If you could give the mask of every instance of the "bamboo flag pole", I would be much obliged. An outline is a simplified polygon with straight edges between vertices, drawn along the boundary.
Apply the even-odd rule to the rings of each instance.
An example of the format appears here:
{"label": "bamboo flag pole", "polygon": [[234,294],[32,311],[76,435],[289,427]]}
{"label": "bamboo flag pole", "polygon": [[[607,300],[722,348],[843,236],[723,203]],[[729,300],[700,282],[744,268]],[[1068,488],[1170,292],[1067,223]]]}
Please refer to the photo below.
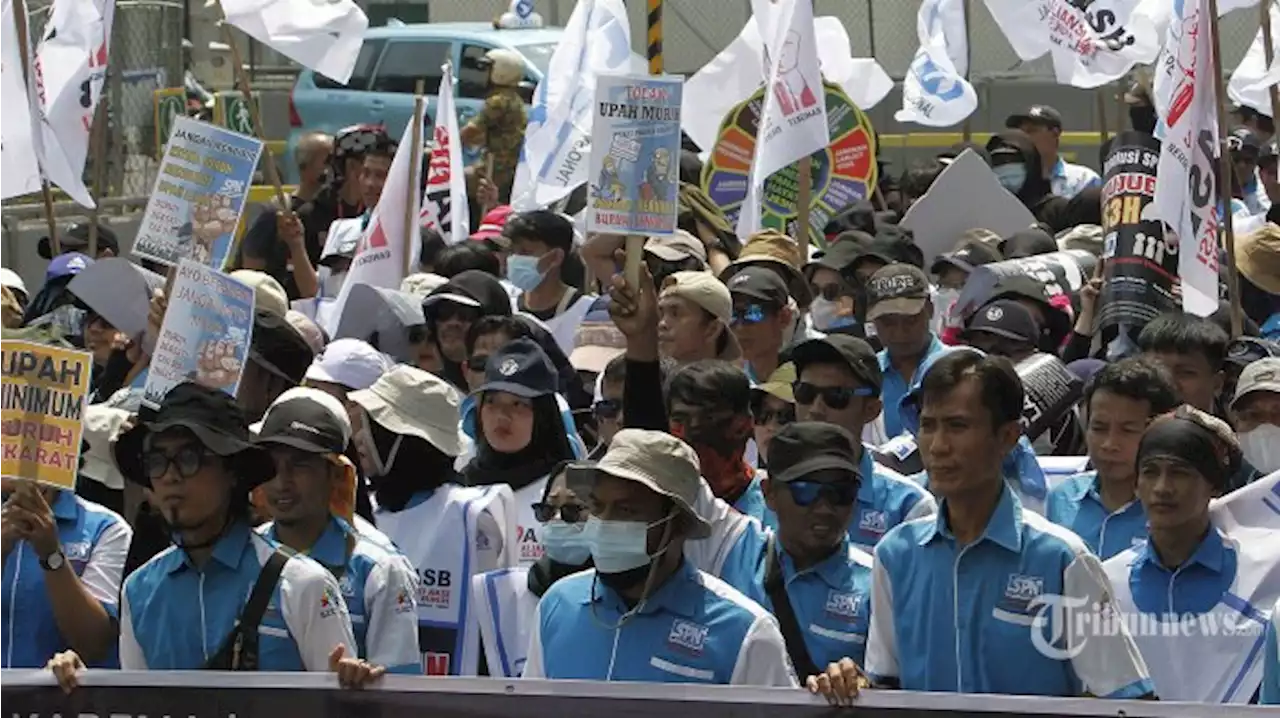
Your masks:
{"label": "bamboo flag pole", "polygon": [[238,46],[230,30],[230,25],[224,20],[222,24],[222,31],[225,41],[229,47],[234,71],[238,87],[248,108],[255,134],[263,143],[263,156],[267,178],[274,188],[277,202],[281,211],[288,211],[289,204],[285,195],[274,155],[266,141],[261,121],[260,110],[253,101],[252,93],[248,78],[243,66]]}
{"label": "bamboo flag pole", "polygon": [[[30,98],[31,76],[31,52],[28,34],[28,19],[25,0],[13,0],[13,9],[16,34],[20,49],[22,76]],[[43,175],[43,168],[41,168],[41,191],[52,257],[61,254],[61,250],[54,213],[51,185]],[[32,106],[31,112],[39,114],[40,109]],[[35,128],[35,131],[42,131],[43,122]]]}
{"label": "bamboo flag pole", "polygon": [[1106,111],[1106,103],[1107,99],[1105,90],[1099,88],[1095,94],[1095,100],[1099,125],[1100,136],[1102,143],[1106,143],[1109,139],[1109,130]]}
{"label": "bamboo flag pole", "polygon": [[[970,19],[969,4],[968,0],[963,0],[962,4],[964,23],[966,58],[965,75],[965,79],[971,83],[971,61],[972,55],[970,45],[971,44],[969,25]],[[963,141],[967,143],[971,141],[972,137],[972,128],[971,117],[966,117],[962,126],[962,131]]]}
{"label": "bamboo flag pole", "polygon": [[[663,18],[664,0],[647,0],[647,50],[648,70],[650,75],[661,75],[665,72],[663,43],[664,35]],[[624,277],[630,287],[638,291],[641,265],[645,240],[644,236],[632,234],[625,237],[625,245]]]}
{"label": "bamboo flag pole", "polygon": [[92,198],[94,202],[88,229],[88,255],[96,259],[97,254],[100,212],[100,199],[105,193],[105,138],[108,120],[108,113],[102,98],[99,98],[90,143],[90,153],[92,158],[93,176]]}
{"label": "bamboo flag pole", "polygon": [[798,162],[797,216],[796,243],[802,248],[810,243],[812,234],[810,227],[810,208],[812,200],[812,155],[807,155]]}
{"label": "bamboo flag pole", "polygon": [[[1270,68],[1274,59],[1273,30],[1270,21],[1270,10],[1274,4],[1274,0],[1267,0],[1259,3],[1260,15],[1260,23],[1264,44],[1264,52],[1266,67]],[[1280,119],[1280,87],[1273,85],[1268,90],[1272,120]]]}
{"label": "bamboo flag pole", "polygon": [[[418,219],[413,209],[416,200],[423,188],[410,180],[407,185],[404,201],[405,225],[405,235],[403,245],[403,265],[406,277],[414,272],[411,266],[413,247],[417,238]],[[409,176],[414,177],[421,165],[422,157],[422,130],[425,101],[425,81],[419,77],[415,87],[413,123],[411,133]]]}
{"label": "bamboo flag pole", "polygon": [[1231,205],[1231,187],[1230,178],[1234,171],[1226,141],[1228,126],[1218,22],[1217,0],[1206,0],[1211,30],[1212,67],[1217,107],[1219,170],[1218,175],[1219,200],[1223,215],[1222,222],[1228,265],[1227,277],[1233,338],[1241,336],[1243,329],[1243,315],[1237,266]]}

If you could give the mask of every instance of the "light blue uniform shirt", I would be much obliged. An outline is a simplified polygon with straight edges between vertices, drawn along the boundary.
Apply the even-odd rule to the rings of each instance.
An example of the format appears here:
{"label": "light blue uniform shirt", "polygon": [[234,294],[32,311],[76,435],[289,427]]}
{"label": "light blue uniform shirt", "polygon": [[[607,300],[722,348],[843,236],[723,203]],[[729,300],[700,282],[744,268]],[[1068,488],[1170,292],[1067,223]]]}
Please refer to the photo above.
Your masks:
{"label": "light blue uniform shirt", "polygon": [[1137,558],[1131,566],[1129,584],[1134,604],[1138,610],[1144,613],[1183,615],[1188,614],[1199,615],[1213,610],[1231,587],[1236,577],[1237,559],[1235,551],[1226,546],[1217,530],[1210,530],[1185,563],[1172,571],[1163,565],[1149,541],[1137,550]]}
{"label": "light blue uniform shirt", "polygon": [[[976,693],[1075,696],[1088,692],[1097,696],[1135,698],[1151,692],[1154,688],[1128,631],[1066,633],[1069,642],[1060,656],[1038,648],[1031,629],[1034,621],[1046,615],[1033,604],[1038,597],[1058,596],[1088,602],[1109,600],[1111,588],[1098,560],[1076,535],[1024,509],[1007,483],[984,533],[972,543],[961,547],[947,527],[945,499],[935,518],[910,521],[894,529],[875,548],[871,623],[865,669],[879,684],[897,684],[905,690]],[[1050,610],[1044,636],[1063,635],[1056,612]]]}
{"label": "light blue uniform shirt", "polygon": [[1263,679],[1260,691],[1260,703],[1267,705],[1280,705],[1280,601],[1278,601],[1272,611],[1271,618],[1266,628],[1263,668]]}
{"label": "light blue uniform shirt", "polygon": [[1051,189],[1053,194],[1069,199],[1073,197],[1086,188],[1101,184],[1101,179],[1095,171],[1086,166],[1069,163],[1059,157],[1053,168],[1050,179]]}
{"label": "light blue uniform shirt", "polygon": [[616,627],[628,609],[618,594],[597,581],[594,569],[564,578],[552,585],[539,603],[523,677],[530,678],[783,686],[798,685],[776,620],[764,609],[721,580],[699,571],[686,560],[621,627]]}
{"label": "light blue uniform shirt", "polygon": [[[421,656],[417,639],[418,626],[414,596],[416,592],[416,576],[404,557],[363,536],[341,519],[332,517],[327,527],[306,555],[322,564],[337,578],[348,609],[360,657],[386,668],[389,673],[422,674]],[[273,522],[259,530],[274,543],[280,544]],[[353,538],[353,548],[348,556],[348,537]]]}
{"label": "light blue uniform shirt", "polygon": [[1099,558],[1105,560],[1137,544],[1144,542],[1147,536],[1147,520],[1141,502],[1136,498],[1113,513],[1106,510],[1099,492],[1096,471],[1089,471],[1069,478],[1051,490],[1046,501],[1045,516],[1051,521],[1076,533]]}
{"label": "light blue uniform shirt", "polygon": [[889,437],[896,437],[905,430],[900,415],[900,404],[902,399],[908,392],[910,387],[918,382],[920,367],[928,365],[926,359],[946,348],[935,335],[931,334],[927,345],[916,370],[916,377],[902,377],[889,360],[888,349],[883,349],[876,355],[883,374],[883,381],[881,390],[885,435]]}
{"label": "light blue uniform shirt", "polygon": [[[80,498],[70,491],[60,491],[51,507],[60,543],[67,562],[79,578],[86,591],[101,604],[110,616],[119,617],[117,604],[124,566],[132,533],[128,525],[119,515],[100,505]],[[49,600],[45,584],[45,571],[41,568],[36,550],[27,541],[18,541],[4,561],[2,600],[0,607],[2,624],[3,668],[43,668],[53,654],[71,648],[59,631]],[[110,668],[119,667],[115,655],[93,666]]]}
{"label": "light blue uniform shirt", "polygon": [[776,525],[776,517],[766,504],[761,484],[763,472],[757,471],[744,491],[732,505],[734,509],[745,515],[755,518],[768,526]]}
{"label": "light blue uniform shirt", "polygon": [[862,478],[857,498],[854,516],[848,531],[849,538],[855,546],[867,552],[873,551],[875,546],[889,530],[906,521],[933,515],[937,510],[936,502],[931,494],[919,484],[873,461],[870,450],[864,446],[859,463],[859,473]]}
{"label": "light blue uniform shirt", "polygon": [[[216,543],[204,567],[196,567],[182,548],[169,547],[131,574],[125,581],[121,612],[120,661],[124,670],[198,670],[216,655],[235,624],[267,559],[275,550],[274,545],[243,522],[235,522]],[[336,579],[318,563],[304,556],[293,556],[286,563],[259,628],[259,671],[328,671],[328,654],[339,644],[345,645],[348,657],[357,655],[350,619]]]}

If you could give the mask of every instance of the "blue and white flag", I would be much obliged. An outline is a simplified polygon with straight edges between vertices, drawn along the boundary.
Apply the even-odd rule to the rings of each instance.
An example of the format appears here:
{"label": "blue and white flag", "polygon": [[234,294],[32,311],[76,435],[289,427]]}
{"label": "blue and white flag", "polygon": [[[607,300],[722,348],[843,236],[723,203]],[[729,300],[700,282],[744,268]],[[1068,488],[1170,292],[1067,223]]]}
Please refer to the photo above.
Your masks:
{"label": "blue and white flag", "polygon": [[965,21],[964,0],[925,0],[918,13],[917,28],[920,44],[903,83],[903,108],[895,114],[895,120],[936,127],[952,126],[963,121],[976,110],[978,101],[973,86],[966,80],[968,55]]}
{"label": "blue and white flag", "polygon": [[567,195],[588,179],[592,110],[597,76],[601,74],[624,74],[640,68],[633,68],[628,14],[622,0],[580,0],[570,18],[562,39],[552,56],[546,74],[538,86],[530,112],[521,159],[516,171],[511,204],[518,211],[545,207]]}

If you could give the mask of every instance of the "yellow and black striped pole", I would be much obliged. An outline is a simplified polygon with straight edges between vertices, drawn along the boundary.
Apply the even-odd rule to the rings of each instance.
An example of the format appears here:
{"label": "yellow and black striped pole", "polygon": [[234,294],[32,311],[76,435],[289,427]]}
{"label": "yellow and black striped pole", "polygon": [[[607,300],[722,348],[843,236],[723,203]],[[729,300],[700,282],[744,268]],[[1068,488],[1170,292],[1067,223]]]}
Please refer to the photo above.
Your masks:
{"label": "yellow and black striped pole", "polygon": [[649,71],[650,75],[660,75],[664,73],[663,39],[663,8],[664,0],[647,0],[647,25],[648,29],[647,38],[647,54]]}

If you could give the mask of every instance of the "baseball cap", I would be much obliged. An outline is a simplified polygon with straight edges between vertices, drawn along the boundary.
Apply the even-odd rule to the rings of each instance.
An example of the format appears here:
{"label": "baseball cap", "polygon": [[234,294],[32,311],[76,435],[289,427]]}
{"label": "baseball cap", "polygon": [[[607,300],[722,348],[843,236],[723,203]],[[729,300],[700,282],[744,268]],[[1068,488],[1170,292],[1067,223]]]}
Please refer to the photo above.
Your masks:
{"label": "baseball cap", "polygon": [[1255,337],[1242,336],[1230,342],[1227,349],[1226,362],[1237,367],[1242,368],[1267,357],[1280,356],[1280,348],[1273,342]]}
{"label": "baseball cap", "polygon": [[529,338],[522,337],[511,341],[490,356],[486,364],[484,383],[471,393],[476,394],[493,391],[505,392],[528,399],[553,394],[559,389],[558,376],[550,360],[538,344]]}
{"label": "baseball cap", "polygon": [[727,287],[731,295],[741,295],[764,302],[779,308],[787,306],[789,297],[786,283],[776,272],[767,267],[757,265],[744,267],[728,279]]}
{"label": "baseball cap", "polygon": [[278,281],[262,271],[242,269],[231,272],[229,276],[253,289],[254,293],[254,312],[264,312],[281,317],[287,314],[289,307],[289,302],[285,291]]}
{"label": "baseball cap", "polygon": [[612,322],[590,322],[584,321],[578,326],[574,336],[574,348],[569,357],[569,362],[575,370],[598,374],[603,372],[611,360],[625,352],[626,348],[626,338]]}
{"label": "baseball cap", "polygon": [[514,210],[510,205],[501,205],[490,210],[483,216],[479,225],[471,234],[469,239],[477,241],[489,241],[504,249],[510,247],[510,240],[503,235],[503,230],[509,217],[513,214]]}
{"label": "baseball cap", "polygon": [[1260,156],[1262,149],[1262,143],[1259,137],[1250,128],[1243,126],[1233,128],[1227,138],[1228,149],[1233,153],[1239,153],[1256,159]]}
{"label": "baseball cap", "polygon": [[21,298],[25,301],[28,295],[24,280],[14,271],[6,267],[0,267],[0,287],[4,287],[21,294]]}
{"label": "baseball cap", "polygon": [[278,445],[318,454],[343,454],[353,433],[346,410],[338,400],[325,392],[313,388],[293,387],[281,394],[268,408],[262,420],[250,427],[258,446]]}
{"label": "baseball cap", "polygon": [[875,391],[874,395],[878,395],[883,383],[883,373],[874,350],[864,339],[845,334],[831,334],[824,337],[806,340],[793,348],[791,356],[795,365],[797,378],[806,366],[816,363],[844,363],[857,379]]}
{"label": "baseball cap", "polygon": [[755,266],[764,266],[773,268],[785,276],[784,285],[800,307],[807,307],[812,300],[811,291],[807,281],[800,271],[807,258],[798,244],[790,237],[774,229],[766,229],[751,235],[739,254],[738,259],[727,267],[720,275],[721,280],[728,283],[731,277],[748,267]]}
{"label": "baseball cap", "polygon": [[1011,299],[997,299],[980,308],[970,317],[965,334],[982,332],[1030,344],[1038,343],[1040,328],[1030,310],[1018,301]]}
{"label": "baseball cap", "polygon": [[874,238],[855,256],[854,265],[868,259],[877,259],[885,264],[900,263],[921,267],[924,263],[923,252],[915,243],[910,233],[892,225],[885,225],[878,228]]}
{"label": "baseball cap", "polygon": [[835,241],[831,242],[820,256],[805,266],[805,274],[812,279],[812,272],[818,268],[826,268],[841,274],[851,269],[874,241],[873,236],[857,230],[848,230],[838,235]]}
{"label": "baseball cap", "polygon": [[650,490],[673,501],[679,510],[690,518],[694,527],[689,539],[705,538],[711,534],[711,524],[694,509],[702,482],[697,454],[689,445],[666,432],[627,428],[620,431],[615,435],[605,454],[595,466],[596,471],[621,479],[641,484]]}
{"label": "baseball cap", "polygon": [[846,472],[861,480],[858,460],[853,436],[845,429],[827,422],[802,422],[788,424],[775,434],[769,445],[769,479],[788,483],[821,471],[833,470]]}
{"label": "baseball cap", "polygon": [[1236,234],[1236,261],[1239,272],[1255,286],[1270,294],[1280,294],[1280,227],[1272,223],[1267,223],[1255,231],[1242,235]]}
{"label": "baseball cap", "polygon": [[447,283],[448,279],[437,274],[418,272],[405,277],[400,286],[400,291],[405,293],[423,297],[428,296],[431,292]]}
{"label": "baseball cap", "polygon": [[1061,114],[1053,107],[1046,105],[1031,105],[1026,111],[1009,115],[1005,123],[1005,127],[1016,129],[1027,123],[1038,124],[1054,129],[1062,130],[1063,124]]}
{"label": "baseball cap", "polygon": [[47,268],[45,278],[46,282],[64,277],[75,276],[93,264],[94,260],[86,255],[76,252],[67,252],[53,258]]}
{"label": "baseball cap", "polygon": [[[62,253],[70,252],[88,252],[90,223],[77,223],[70,226],[66,231],[59,234],[59,246]],[[97,251],[110,248],[114,254],[119,255],[119,245],[118,238],[108,225],[102,223],[98,223]],[[52,248],[52,243],[49,237],[45,236],[39,240],[37,250],[40,257],[44,259],[53,259]]]}
{"label": "baseball cap", "polygon": [[1272,357],[1267,357],[1254,362],[1245,367],[1238,380],[1235,393],[1230,408],[1234,410],[1237,403],[1243,398],[1249,394],[1257,392],[1267,392],[1280,394],[1280,358]]}
{"label": "baseball cap", "polygon": [[1001,261],[1001,257],[995,249],[984,244],[976,242],[963,246],[952,252],[939,255],[931,265],[930,272],[934,274],[941,274],[948,266],[954,267],[966,272],[971,272],[974,267]]}
{"label": "baseball cap", "polygon": [[797,378],[797,370],[795,362],[786,362],[776,368],[767,380],[752,387],[753,392],[757,391],[769,394],[789,404],[796,404],[793,386]]}
{"label": "baseball cap", "polygon": [[335,258],[349,259],[353,258],[363,233],[362,221],[358,218],[335,221],[331,226],[322,249],[318,265],[322,266],[329,265]]}
{"label": "baseball cap", "polygon": [[[730,289],[712,274],[700,271],[680,271],[670,275],[665,279],[659,297],[675,296],[686,299],[700,307],[724,323],[729,324],[732,318],[732,300]],[[778,280],[774,289],[775,294],[778,286],[782,286],[783,297],[782,301],[785,305],[785,288],[776,274],[765,268],[757,268],[750,274],[745,271],[735,275],[731,282],[743,276],[753,277],[755,272],[763,271]],[[746,279],[742,280],[744,287],[755,280]]]}
{"label": "baseball cap", "polygon": [[363,340],[352,338],[342,338],[329,343],[313,361],[305,373],[304,379],[341,385],[351,390],[367,389],[374,385],[381,376],[391,370],[395,364],[390,358]]}
{"label": "baseball cap", "polygon": [[456,389],[439,377],[415,367],[400,364],[383,374],[370,388],[351,392],[348,398],[366,411],[371,419],[394,434],[417,437],[427,442],[448,456],[455,457],[462,453],[463,443],[459,429],[459,414],[462,397]]}
{"label": "baseball cap", "polygon": [[868,306],[867,321],[873,321],[879,317],[893,314],[906,315],[914,315],[922,312],[929,299],[929,286],[928,279],[920,268],[907,264],[898,263],[886,266],[877,271],[867,282]]}
{"label": "baseball cap", "polygon": [[644,251],[652,254],[665,261],[677,262],[690,258],[697,258],[705,266],[707,262],[706,246],[697,238],[685,230],[677,229],[672,235],[651,237],[644,243]]}

